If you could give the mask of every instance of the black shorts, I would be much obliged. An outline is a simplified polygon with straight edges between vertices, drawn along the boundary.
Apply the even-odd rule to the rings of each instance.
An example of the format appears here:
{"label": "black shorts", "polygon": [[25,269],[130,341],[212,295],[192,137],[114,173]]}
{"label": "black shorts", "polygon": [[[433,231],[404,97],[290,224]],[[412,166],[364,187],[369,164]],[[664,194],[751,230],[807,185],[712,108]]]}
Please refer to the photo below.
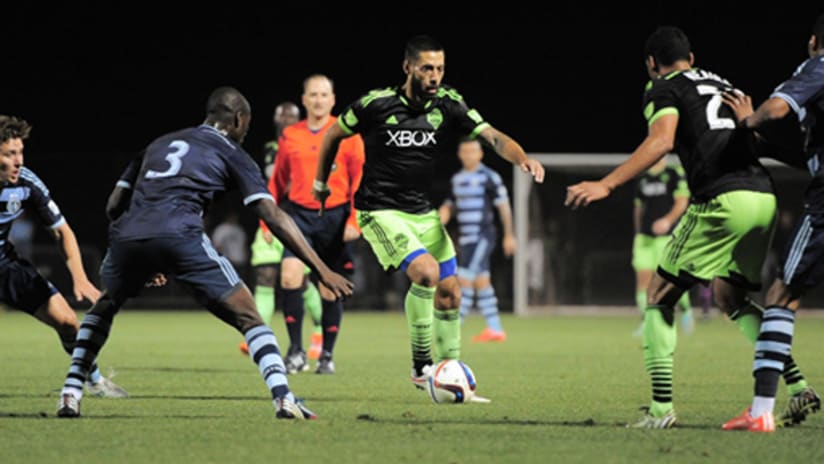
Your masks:
{"label": "black shorts", "polygon": [[[343,235],[347,220],[350,214],[350,205],[346,204],[325,210],[323,216],[318,217],[318,211],[304,208],[289,202],[284,208],[293,219],[313,249],[326,264],[334,271],[340,273],[346,273],[346,263],[352,261],[350,249],[343,243]],[[283,257],[295,257],[294,252],[288,247],[284,247]]]}
{"label": "black shorts", "polygon": [[42,276],[30,262],[24,259],[12,258],[0,264],[0,302],[12,308],[32,314],[48,302],[52,295],[58,292],[55,286]]}
{"label": "black shorts", "polygon": [[817,286],[824,278],[824,214],[805,213],[797,223],[784,252],[779,270],[779,275],[784,283],[790,288],[805,291]]}
{"label": "black shorts", "polygon": [[199,303],[211,309],[215,303],[223,301],[240,286],[245,285],[230,261],[216,250],[207,235],[173,238],[166,237],[140,240],[114,241],[109,248],[101,266],[101,280],[106,291],[115,301],[122,302],[139,294],[149,279],[157,273],[163,273],[188,289]]}

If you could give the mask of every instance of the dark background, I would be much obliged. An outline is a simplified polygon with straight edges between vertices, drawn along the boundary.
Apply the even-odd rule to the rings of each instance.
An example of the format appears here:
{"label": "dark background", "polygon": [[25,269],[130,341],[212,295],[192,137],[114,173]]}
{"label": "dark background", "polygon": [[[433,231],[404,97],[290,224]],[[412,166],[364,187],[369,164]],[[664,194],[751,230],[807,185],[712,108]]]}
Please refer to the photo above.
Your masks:
{"label": "dark background", "polygon": [[[682,7],[661,1],[603,7],[589,3],[532,3],[533,9],[511,3],[453,11],[438,3],[386,3],[375,9],[331,10],[324,5],[253,7],[237,2],[213,5],[135,4],[3,5],[3,48],[0,77],[0,113],[24,117],[35,127],[26,145],[26,164],[45,180],[82,243],[105,247],[107,224],[103,215],[106,197],[129,158],[157,135],[202,122],[206,97],[215,86],[233,85],[246,94],[253,106],[253,124],[244,146],[258,159],[263,143],[272,137],[271,115],[275,105],[288,98],[300,104],[302,78],[319,71],[335,79],[338,104],[335,112],[370,89],[402,82],[401,64],[405,39],[420,33],[432,34],[446,46],[447,70],[444,82],[457,88],[487,120],[519,141],[528,152],[630,153],[646,133],[639,103],[647,78],[642,55],[645,37],[659,24],[677,24],[690,36],[697,66],[714,71],[752,95],[757,104],[806,57],[806,45],[814,19],[822,10],[812,2],[794,5],[792,11],[725,6],[718,2],[693,2]],[[459,164],[449,155],[433,181],[435,198],[444,193],[444,182]],[[511,182],[510,168],[501,160],[491,155],[485,159]],[[255,222],[246,215],[244,223],[251,228]],[[552,209],[564,201],[559,195]]]}

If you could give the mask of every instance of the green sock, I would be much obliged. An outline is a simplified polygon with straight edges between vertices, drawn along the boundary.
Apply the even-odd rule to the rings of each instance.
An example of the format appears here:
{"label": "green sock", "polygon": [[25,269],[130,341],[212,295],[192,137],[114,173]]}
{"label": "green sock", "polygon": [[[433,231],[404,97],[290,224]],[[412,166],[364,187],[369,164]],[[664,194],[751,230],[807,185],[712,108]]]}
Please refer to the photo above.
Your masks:
{"label": "green sock", "polygon": [[263,321],[268,325],[271,323],[271,320],[275,310],[275,292],[273,287],[256,285],[258,286],[255,286],[254,297],[257,309]]}
{"label": "green sock", "polygon": [[636,298],[636,303],[638,311],[642,316],[642,320],[647,305],[646,298],[647,298],[647,294],[646,290],[637,290],[635,300]]}
{"label": "green sock", "polygon": [[417,366],[422,366],[431,363],[433,312],[433,306],[435,289],[412,283],[406,295],[405,302],[405,308],[412,351],[413,363]]}
{"label": "green sock", "polygon": [[655,417],[661,417],[673,408],[673,361],[677,338],[677,333],[673,321],[674,308],[651,304],[645,311],[643,338],[645,366],[651,379],[653,390],[653,397],[650,408],[650,414]]}
{"label": "green sock", "polygon": [[450,309],[448,310],[434,310],[434,317],[433,330],[435,341],[435,356],[437,362],[447,359],[460,359],[461,342],[460,321],[460,309]]}
{"label": "green sock", "polygon": [[318,289],[313,282],[308,282],[306,288],[303,293],[304,308],[309,313],[314,325],[313,331],[317,333],[322,333],[321,319],[322,311],[322,306],[321,297]]}

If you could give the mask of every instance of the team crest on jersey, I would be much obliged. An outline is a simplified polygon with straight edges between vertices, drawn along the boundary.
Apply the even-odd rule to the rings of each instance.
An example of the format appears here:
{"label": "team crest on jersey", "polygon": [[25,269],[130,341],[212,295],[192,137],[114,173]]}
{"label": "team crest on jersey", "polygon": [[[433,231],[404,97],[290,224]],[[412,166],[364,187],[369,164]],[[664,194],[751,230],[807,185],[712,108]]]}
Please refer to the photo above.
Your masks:
{"label": "team crest on jersey", "polygon": [[437,130],[439,126],[443,123],[443,115],[441,111],[436,107],[433,111],[429,112],[426,116],[427,121],[433,128]]}
{"label": "team crest on jersey", "polygon": [[11,193],[7,202],[6,209],[8,213],[13,214],[20,210],[22,206],[22,203],[19,196],[15,193]]}

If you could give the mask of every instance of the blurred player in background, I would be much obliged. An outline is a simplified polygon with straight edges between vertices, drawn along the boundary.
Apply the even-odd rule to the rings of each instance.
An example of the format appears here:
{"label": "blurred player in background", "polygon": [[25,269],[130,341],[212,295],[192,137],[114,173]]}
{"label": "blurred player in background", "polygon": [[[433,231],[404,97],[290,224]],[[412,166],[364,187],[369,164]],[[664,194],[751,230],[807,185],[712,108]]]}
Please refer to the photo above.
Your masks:
{"label": "blurred player in background", "polygon": [[463,323],[473,307],[477,307],[486,322],[486,327],[482,332],[472,338],[472,342],[502,342],[507,339],[499,315],[498,301],[490,277],[490,260],[498,238],[495,216],[496,209],[503,228],[502,247],[505,256],[510,257],[517,251],[508,193],[500,175],[482,162],[484,151],[479,139],[462,138],[458,146],[458,156],[464,168],[452,176],[450,194],[439,209],[441,223],[445,225],[454,217],[458,226],[457,275],[461,290],[460,316]]}
{"label": "blurred player in background", "polygon": [[417,388],[424,388],[433,360],[460,359],[461,349],[460,305],[461,291],[456,274],[457,266],[453,244],[429,198],[434,166],[438,159],[453,154],[444,151],[448,141],[456,141],[460,136],[482,137],[498,155],[532,175],[538,183],[543,182],[544,170],[541,164],[527,156],[520,144],[485,121],[478,111],[469,108],[461,95],[453,88],[441,84],[445,69],[445,51],[439,42],[428,36],[416,36],[407,41],[402,68],[407,78],[401,85],[372,90],[345,108],[337,122],[329,128],[322,144],[313,193],[322,202],[335,193],[327,183],[335,159],[334,154],[344,138],[359,134],[363,136],[366,149],[363,180],[355,198],[358,222],[366,239],[385,271],[402,270],[412,283],[404,301],[412,354],[411,380]]}
{"label": "blurred player in background", "polygon": [[[761,270],[775,229],[776,203],[772,180],[754,152],[752,134],[737,130],[733,111],[721,103],[722,92],[735,90],[729,81],[711,72],[693,67],[694,58],[688,37],[678,27],[664,26],[656,29],[647,39],[644,55],[650,79],[643,97],[643,113],[648,125],[648,134],[628,159],[600,180],[577,183],[567,188],[566,205],[576,208],[607,197],[616,188],[637,176],[673,150],[677,153],[687,176],[691,202],[668,243],[647,291],[647,305],[644,316],[643,344],[645,365],[651,381],[652,402],[643,408],[644,416],[630,428],[671,429],[678,423],[673,404],[673,364],[677,335],[674,324],[674,307],[682,294],[698,283],[712,283],[717,303],[750,341],[755,344],[764,310],[749,298],[749,293],[761,289]],[[784,378],[791,393],[806,383],[797,367],[791,359],[785,367]]]}
{"label": "blurred player in background", "polygon": [[[251,265],[254,271],[255,283],[254,294],[257,307],[263,321],[270,323],[276,308],[282,298],[280,284],[280,269],[283,250],[283,245],[269,230],[261,220],[251,247]],[[263,171],[267,179],[271,179],[278,148],[278,142],[285,128],[300,121],[300,111],[298,105],[290,101],[284,101],[276,106],[273,116],[275,139],[269,141],[264,145]],[[313,320],[313,332],[308,357],[315,360],[319,357],[322,346],[322,335],[320,294],[311,279],[306,279],[303,297],[304,305]],[[248,346],[244,340],[239,347],[244,354],[248,354]],[[308,275],[310,269],[306,266],[304,272]]]}
{"label": "blurred player in background", "polygon": [[[9,233],[14,221],[27,211],[37,218],[59,244],[67,267],[72,277],[74,296],[78,302],[87,300],[93,303],[100,297],[100,292],[88,279],[83,266],[80,250],[74,233],[42,180],[32,171],[24,166],[24,142],[30,135],[31,127],[27,121],[14,116],[0,115],[0,303],[29,314],[55,330],[59,337],[64,351],[71,355],[80,326],[76,314],[56,287],[41,274],[32,263],[18,255],[9,239]],[[121,398],[129,396],[126,391],[101,375],[96,363],[91,363],[85,386],[89,393],[94,396]],[[78,387],[83,388],[82,382]]]}
{"label": "blurred player in background", "polygon": [[824,13],[816,19],[808,44],[809,58],[796,68],[791,77],[779,85],[765,102],[754,111],[750,96],[731,93],[724,94],[725,102],[735,110],[739,126],[746,131],[755,131],[772,146],[781,145],[770,141],[769,124],[788,117],[795,118],[800,122],[802,143],[797,152],[781,153],[776,157],[792,165],[806,165],[812,177],[804,195],[804,210],[786,247],[777,276],[768,291],[764,316],[756,344],[753,368],[754,381],[754,395],[751,405],[741,415],[726,422],[721,428],[728,430],[747,430],[755,432],[772,432],[776,422],[785,425],[799,424],[811,413],[821,409],[821,399],[812,387],[796,388],[792,394],[788,408],[776,419],[773,414],[779,376],[792,361],[790,357],[795,321],[795,312],[799,307],[803,296],[820,283],[824,275],[824,170],[824,33]]}
{"label": "blurred player in background", "polygon": [[315,415],[296,399],[288,386],[285,368],[274,333],[259,315],[252,295],[229,261],[215,250],[204,230],[203,215],[216,194],[237,188],[245,205],[251,207],[274,233],[307,262],[337,297],[352,295],[352,283],[329,269],[311,248],[288,215],[277,207],[268,191],[259,167],[241,145],[248,131],[252,114],[249,102],[238,90],[231,87],[219,87],[209,95],[204,123],[160,136],[149,144],[141,155],[129,164],[107,200],[107,213],[112,221],[109,230],[110,243],[101,268],[104,292],[84,318],[62,391],[57,413],[59,417],[75,418],[80,416],[81,387],[93,362],[109,337],[115,315],[127,300],[139,295],[146,284],[159,274],[172,277],[193,295],[195,300],[224,322],[243,334],[249,347],[250,358],[256,365],[271,395],[278,419],[315,419]]}
{"label": "blurred player in background", "polygon": [[[354,217],[353,198],[361,181],[364,159],[363,141],[359,136],[351,138],[340,144],[335,156],[330,182],[334,188],[334,193],[328,200],[327,208],[322,216],[318,214],[322,204],[312,196],[312,186],[317,168],[319,151],[324,136],[329,128],[336,125],[337,118],[331,114],[335,103],[334,84],[328,76],[315,74],[304,79],[302,101],[307,118],[286,128],[281,138],[270,187],[277,200],[295,221],[315,251],[337,272],[346,273],[346,263],[352,264],[352,259],[346,243],[358,238],[361,234]],[[304,309],[303,288],[306,277],[304,263],[290,250],[285,248],[281,265],[282,307],[290,342],[290,347],[286,359],[287,372],[291,374],[308,369],[307,356],[303,349],[302,328]],[[321,323],[323,328],[322,349],[315,372],[319,374],[335,374],[333,354],[343,315],[343,303],[321,284],[320,289],[322,302]]]}
{"label": "blurred player in background", "polygon": [[[681,166],[667,166],[667,157],[663,157],[636,179],[634,196],[633,223],[635,232],[632,251],[632,266],[636,273],[636,304],[643,318],[647,303],[647,288],[654,272],[658,265],[662,253],[671,237],[671,233],[680,218],[687,208],[689,200],[689,190]],[[681,322],[682,330],[688,334],[692,332],[694,324],[689,292],[684,292],[678,302],[682,312]],[[643,322],[633,335],[641,336],[643,332]]]}

